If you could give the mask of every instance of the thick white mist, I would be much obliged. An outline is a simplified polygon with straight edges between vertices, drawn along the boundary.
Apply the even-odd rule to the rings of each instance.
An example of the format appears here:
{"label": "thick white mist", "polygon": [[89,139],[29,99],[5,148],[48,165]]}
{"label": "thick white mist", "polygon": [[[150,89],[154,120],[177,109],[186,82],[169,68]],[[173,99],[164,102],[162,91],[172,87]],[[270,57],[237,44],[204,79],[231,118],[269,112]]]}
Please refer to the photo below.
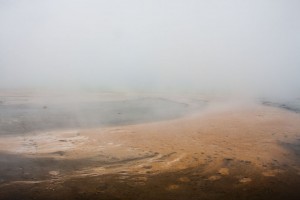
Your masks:
{"label": "thick white mist", "polygon": [[131,0],[126,1],[110,0],[79,0],[75,1],[53,0],[6,1],[0,0],[0,88],[58,88],[83,89],[88,88],[108,90],[143,91],[204,92],[251,96],[293,97],[299,96],[300,88],[299,70],[300,59],[298,55],[300,47],[300,17],[299,10],[300,2],[295,0],[259,0],[239,1],[235,0],[223,1],[214,0],[210,1],[158,0],[149,1]]}

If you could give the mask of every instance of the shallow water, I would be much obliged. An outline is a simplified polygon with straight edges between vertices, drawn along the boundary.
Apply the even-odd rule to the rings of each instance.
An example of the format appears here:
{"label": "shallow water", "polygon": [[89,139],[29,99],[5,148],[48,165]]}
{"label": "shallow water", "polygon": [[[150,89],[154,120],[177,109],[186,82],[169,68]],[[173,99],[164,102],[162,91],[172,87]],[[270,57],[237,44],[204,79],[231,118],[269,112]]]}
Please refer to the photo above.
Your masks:
{"label": "shallow water", "polygon": [[177,118],[204,107],[206,103],[200,101],[195,105],[192,106],[184,103],[181,103],[161,98],[138,98],[140,99],[111,101],[88,101],[64,102],[48,104],[42,104],[34,103],[30,101],[26,102],[26,101],[9,104],[3,103],[0,106],[0,134],[20,134],[39,131],[75,128],[88,128],[109,126],[135,124],[140,123],[172,119]]}
{"label": "shallow water", "polygon": [[300,99],[293,99],[295,100],[283,101],[263,101],[262,103],[265,105],[277,107],[291,111],[298,113],[300,113]]}

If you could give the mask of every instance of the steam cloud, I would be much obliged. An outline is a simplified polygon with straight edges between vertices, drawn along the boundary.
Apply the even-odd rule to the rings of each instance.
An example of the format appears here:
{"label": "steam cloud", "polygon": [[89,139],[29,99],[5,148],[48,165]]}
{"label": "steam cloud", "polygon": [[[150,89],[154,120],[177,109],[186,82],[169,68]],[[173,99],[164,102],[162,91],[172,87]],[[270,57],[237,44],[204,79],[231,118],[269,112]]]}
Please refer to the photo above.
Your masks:
{"label": "steam cloud", "polygon": [[150,0],[99,0],[42,0],[12,1],[0,0],[0,88],[65,88],[76,89],[93,88],[97,89],[139,91],[218,92],[249,95],[292,96],[299,96],[300,88],[300,59],[299,55],[300,43],[300,0],[252,0],[246,1],[230,0],[226,1],[218,0],[203,1],[197,0]]}

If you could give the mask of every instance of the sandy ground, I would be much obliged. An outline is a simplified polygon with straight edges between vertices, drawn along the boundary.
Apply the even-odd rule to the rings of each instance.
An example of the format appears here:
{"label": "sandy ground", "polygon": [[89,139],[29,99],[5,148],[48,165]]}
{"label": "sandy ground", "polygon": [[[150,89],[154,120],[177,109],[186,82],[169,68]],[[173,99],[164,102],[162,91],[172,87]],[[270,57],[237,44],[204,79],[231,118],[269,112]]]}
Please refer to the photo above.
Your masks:
{"label": "sandy ground", "polygon": [[300,115],[290,111],[278,108],[251,103],[238,105],[212,105],[202,112],[198,114],[189,115],[179,119],[133,125],[93,129],[60,131],[53,131],[23,135],[7,136],[1,136],[0,145],[0,199],[300,199],[300,164],[299,160],[300,126]]}

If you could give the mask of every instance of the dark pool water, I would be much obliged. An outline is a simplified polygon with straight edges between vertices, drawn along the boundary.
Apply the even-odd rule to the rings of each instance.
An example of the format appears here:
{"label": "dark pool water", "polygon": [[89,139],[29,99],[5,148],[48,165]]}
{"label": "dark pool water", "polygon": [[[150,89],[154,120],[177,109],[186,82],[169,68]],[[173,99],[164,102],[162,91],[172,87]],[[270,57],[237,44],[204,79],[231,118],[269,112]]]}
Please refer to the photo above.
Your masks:
{"label": "dark pool water", "polygon": [[85,101],[73,103],[67,103],[67,102],[51,104],[35,104],[28,102],[10,104],[0,103],[0,134],[22,134],[37,131],[78,128],[87,128],[111,126],[134,124],[179,118],[189,113],[202,109],[206,103],[200,101],[194,106],[161,98],[137,98],[139,99],[114,101]]}

